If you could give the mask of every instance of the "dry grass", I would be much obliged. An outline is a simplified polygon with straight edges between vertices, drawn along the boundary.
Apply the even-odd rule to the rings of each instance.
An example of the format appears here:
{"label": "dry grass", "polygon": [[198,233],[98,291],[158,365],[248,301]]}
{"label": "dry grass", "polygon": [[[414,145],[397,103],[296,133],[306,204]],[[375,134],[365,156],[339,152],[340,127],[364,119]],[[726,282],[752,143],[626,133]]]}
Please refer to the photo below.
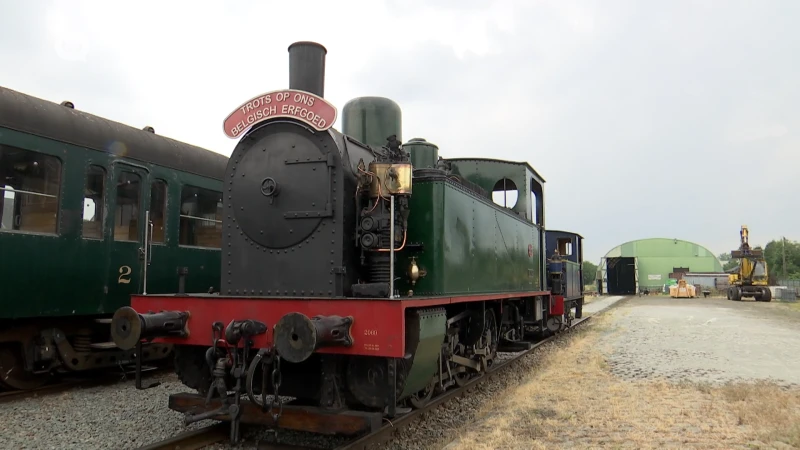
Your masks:
{"label": "dry grass", "polygon": [[567,349],[547,355],[541,368],[530,375],[527,381],[482,411],[480,421],[460,431],[458,440],[446,446],[447,450],[578,448],[700,448],[704,449],[763,448],[800,448],[800,390],[788,391],[766,383],[715,386],[689,383],[673,384],[662,381],[630,381],[617,378],[609,373],[602,349],[597,348],[597,339],[601,332],[623,331],[613,326],[613,311],[599,318],[585,330],[575,334]]}

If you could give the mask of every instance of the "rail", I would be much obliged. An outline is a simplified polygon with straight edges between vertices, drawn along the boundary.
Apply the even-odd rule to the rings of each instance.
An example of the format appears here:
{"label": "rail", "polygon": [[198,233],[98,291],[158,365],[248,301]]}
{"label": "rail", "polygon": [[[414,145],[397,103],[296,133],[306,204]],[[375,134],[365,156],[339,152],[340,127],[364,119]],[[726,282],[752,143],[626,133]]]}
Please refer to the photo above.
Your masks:
{"label": "rail", "polygon": [[221,422],[210,426],[195,430],[187,431],[162,441],[157,442],[141,448],[138,450],[194,450],[201,449],[207,446],[221,442],[228,437],[229,424],[225,422]]}

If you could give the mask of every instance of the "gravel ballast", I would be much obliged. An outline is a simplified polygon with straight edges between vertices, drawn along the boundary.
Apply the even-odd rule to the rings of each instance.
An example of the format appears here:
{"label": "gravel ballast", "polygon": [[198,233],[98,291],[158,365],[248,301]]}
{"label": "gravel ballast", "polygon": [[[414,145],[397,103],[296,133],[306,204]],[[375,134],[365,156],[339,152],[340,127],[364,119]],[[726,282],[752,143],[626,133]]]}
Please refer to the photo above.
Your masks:
{"label": "gravel ballast", "polygon": [[86,388],[75,388],[63,393],[31,398],[0,404],[0,415],[3,419],[3,429],[0,433],[0,441],[5,449],[52,449],[56,450],[133,449],[173,436],[182,431],[211,425],[214,421],[202,421],[186,426],[182,422],[182,416],[168,408],[167,403],[170,394],[188,391],[173,374],[146,378],[144,385],[157,380],[163,382],[158,387],[139,391],[132,380],[116,384]]}

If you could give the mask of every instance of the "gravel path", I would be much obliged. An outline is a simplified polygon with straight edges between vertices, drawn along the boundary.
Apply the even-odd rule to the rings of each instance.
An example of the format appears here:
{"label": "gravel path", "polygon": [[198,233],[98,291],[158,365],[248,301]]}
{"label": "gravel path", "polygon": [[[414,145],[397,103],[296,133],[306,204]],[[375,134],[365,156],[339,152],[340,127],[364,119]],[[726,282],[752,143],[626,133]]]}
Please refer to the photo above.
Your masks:
{"label": "gravel path", "polygon": [[596,298],[590,303],[584,305],[583,309],[583,313],[587,314],[594,314],[603,311],[608,308],[615,304],[626,297],[620,296],[605,296],[603,297]]}
{"label": "gravel path", "polygon": [[776,308],[781,306],[761,303],[728,301],[723,299],[692,299],[646,298],[642,297],[618,305],[615,324],[621,332],[609,334],[599,342],[610,344],[611,350],[607,357],[613,373],[619,376],[635,379],[662,377],[669,379],[716,383],[729,381],[766,380],[785,386],[800,386],[800,321],[789,320],[792,312]]}

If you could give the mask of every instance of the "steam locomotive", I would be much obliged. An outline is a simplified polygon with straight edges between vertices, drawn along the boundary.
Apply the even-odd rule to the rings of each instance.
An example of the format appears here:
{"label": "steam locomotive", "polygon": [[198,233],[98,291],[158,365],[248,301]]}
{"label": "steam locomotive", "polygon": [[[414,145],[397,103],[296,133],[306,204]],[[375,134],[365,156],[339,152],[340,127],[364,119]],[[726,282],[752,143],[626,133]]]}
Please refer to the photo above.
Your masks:
{"label": "steam locomotive", "polygon": [[[240,395],[227,396],[229,391],[248,394],[250,404],[273,411],[275,424],[292,409],[279,399],[287,395],[304,408],[305,421],[286,420],[285,426],[301,430],[313,411],[332,423],[330,411],[369,411],[392,417],[402,408],[423,406],[435,395],[483,373],[493,365],[499,350],[523,348],[534,336],[559,331],[582,315],[582,237],[574,232],[545,232],[543,179],[528,163],[478,158],[441,158],[436,145],[418,137],[402,143],[401,110],[394,101],[380,97],[358,97],[343,106],[343,132],[332,129],[339,110],[324,98],[325,47],[314,42],[296,42],[289,47],[290,87],[253,97],[232,112],[224,121],[224,133],[238,142],[228,162],[224,180],[221,290],[216,294],[132,295],[131,307],[117,309],[112,322],[112,337],[119,348],[130,349],[146,341],[174,343],[176,371],[182,382],[208,401],[187,406],[187,397],[172,397],[169,407],[190,413],[185,421],[225,417],[235,421],[241,419]],[[493,201],[493,191],[518,191],[514,204]],[[217,406],[198,414],[200,404],[210,405],[217,395]]]}

